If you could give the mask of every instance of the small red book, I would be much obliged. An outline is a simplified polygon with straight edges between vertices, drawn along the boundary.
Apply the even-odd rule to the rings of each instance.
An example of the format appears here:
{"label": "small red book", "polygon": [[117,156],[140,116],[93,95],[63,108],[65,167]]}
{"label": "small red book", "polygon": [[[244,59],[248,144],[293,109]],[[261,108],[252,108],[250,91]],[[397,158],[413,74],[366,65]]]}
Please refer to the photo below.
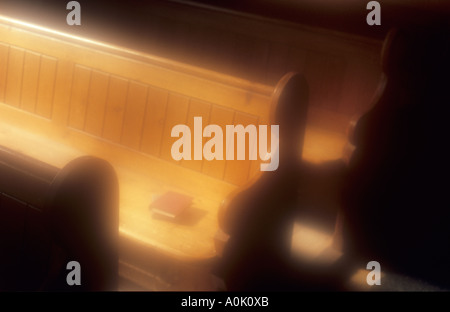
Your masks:
{"label": "small red book", "polygon": [[174,219],[181,215],[186,209],[190,207],[193,199],[191,196],[186,195],[172,191],[168,191],[154,200],[150,205],[150,208],[154,214],[156,214]]}

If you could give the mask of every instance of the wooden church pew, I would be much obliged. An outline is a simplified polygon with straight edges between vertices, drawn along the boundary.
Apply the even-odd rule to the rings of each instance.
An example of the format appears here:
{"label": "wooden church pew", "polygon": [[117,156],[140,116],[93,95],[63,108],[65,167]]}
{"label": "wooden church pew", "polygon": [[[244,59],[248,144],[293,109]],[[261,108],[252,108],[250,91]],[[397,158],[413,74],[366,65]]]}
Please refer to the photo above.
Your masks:
{"label": "wooden church pew", "polygon": [[[153,253],[182,263],[199,262],[214,258],[216,254],[213,239],[217,229],[217,210],[222,199],[237,186],[243,184],[260,169],[258,161],[174,161],[171,156],[171,145],[177,139],[171,137],[171,128],[178,124],[193,125],[193,116],[201,116],[204,124],[216,124],[224,128],[228,124],[269,124],[270,98],[273,88],[134,51],[59,33],[7,18],[0,17],[0,138],[3,145],[56,167],[61,168],[72,159],[84,155],[94,155],[110,162],[117,172],[120,185],[120,218],[121,256],[121,273],[130,276],[136,275],[136,257],[131,257],[130,246],[136,246],[137,254]],[[194,203],[186,222],[180,223],[154,218],[149,208],[153,198],[170,190],[194,196]],[[144,262],[152,268],[150,258],[145,258]]]}
{"label": "wooden church pew", "polygon": [[[194,116],[201,116],[204,124],[216,124],[223,127],[228,124],[270,124],[271,98],[275,88],[206,70],[132,50],[61,33],[1,16],[0,24],[0,138],[3,145],[61,169],[71,160],[82,155],[94,155],[109,161],[117,171],[120,187],[120,274],[148,288],[164,289],[210,289],[210,285],[194,286],[176,286],[183,276],[200,275],[197,267],[181,270],[176,274],[166,274],[162,283],[155,277],[153,287],[144,276],[155,276],[176,266],[183,267],[189,264],[208,262],[217,255],[214,240],[218,227],[218,208],[225,197],[238,187],[243,185],[259,172],[259,161],[222,161],[190,160],[174,161],[170,154],[171,145],[177,139],[170,136],[171,128],[178,123],[192,126]],[[194,204],[185,222],[171,222],[154,218],[149,209],[152,199],[168,191],[175,191],[193,196]],[[304,157],[314,161],[337,157],[344,142],[343,136],[337,134],[330,140],[330,133],[308,127],[305,138]]]}
{"label": "wooden church pew", "polygon": [[[0,146],[0,291],[95,291],[116,290],[118,286],[118,184],[113,168],[104,160],[87,156],[78,158],[70,162],[61,170],[56,167]],[[80,267],[73,277],[68,275],[75,269],[69,262],[76,261]],[[76,281],[75,285],[69,285],[67,278],[71,281]]]}

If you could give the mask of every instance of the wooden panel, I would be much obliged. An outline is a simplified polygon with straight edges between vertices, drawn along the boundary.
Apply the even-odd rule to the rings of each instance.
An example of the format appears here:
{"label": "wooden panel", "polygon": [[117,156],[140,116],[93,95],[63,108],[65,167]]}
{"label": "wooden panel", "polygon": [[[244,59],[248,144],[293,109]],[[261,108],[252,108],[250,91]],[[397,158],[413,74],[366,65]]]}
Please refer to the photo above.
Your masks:
{"label": "wooden panel", "polygon": [[80,130],[84,129],[85,120],[90,80],[91,70],[88,68],[80,66],[75,66],[73,82],[71,94],[70,109],[70,113],[68,123],[68,125],[72,127]]}
{"label": "wooden panel", "polygon": [[308,51],[306,61],[304,73],[308,84],[310,93],[309,98],[311,106],[320,106],[322,95],[324,91],[322,83],[323,72],[326,70],[324,64],[325,58],[323,54],[311,51]]}
{"label": "wooden panel", "polygon": [[[177,51],[172,43],[185,47],[186,42],[192,42],[178,53],[196,55],[200,67],[208,62],[213,68],[233,66],[224,70],[231,72],[239,72],[248,77],[261,73],[254,81],[247,81],[138,52],[80,41],[74,38],[68,40],[62,36],[4,22],[0,26],[0,41],[35,51],[52,58],[56,77],[54,81],[54,101],[45,101],[53,111],[52,122],[23,112],[7,105],[0,105],[1,112],[19,130],[8,137],[9,132],[1,131],[10,146],[19,146],[20,136],[25,131],[29,144],[20,143],[28,153],[50,158],[60,165],[77,155],[92,152],[109,160],[120,170],[121,184],[126,186],[120,212],[129,219],[122,219],[121,232],[168,252],[197,257],[214,256],[214,249],[206,246],[212,242],[211,238],[217,227],[216,206],[233,187],[228,183],[210,178],[206,175],[240,184],[247,168],[236,161],[236,169],[231,163],[224,172],[227,161],[204,161],[200,173],[131,150],[73,129],[65,128],[69,115],[71,96],[81,96],[71,89],[80,81],[71,81],[79,75],[73,73],[76,63],[91,72],[89,87],[82,90],[89,90],[84,117],[79,119],[84,123],[84,131],[135,147],[140,118],[136,124],[131,123],[141,106],[131,107],[135,93],[127,81],[136,81],[148,85],[149,94],[143,115],[144,123],[140,148],[144,153],[160,156],[163,144],[163,158],[171,160],[170,149],[176,138],[171,138],[170,133],[174,123],[188,123],[194,108],[186,100],[193,97],[212,104],[209,123],[224,127],[258,115],[260,123],[268,116],[269,96],[273,88],[256,84],[267,77],[281,75],[292,67],[305,70],[313,82],[314,96],[324,100],[330,95],[321,95],[323,82],[338,80],[340,74],[327,76],[326,70],[334,68],[340,73],[341,63],[328,65],[323,60],[333,56],[355,62],[347,53],[347,46],[358,47],[359,43],[350,38],[306,30],[271,25],[262,28],[250,21],[244,23],[253,27],[242,27],[242,23],[233,24],[232,32],[219,20],[213,22],[222,27],[220,31],[212,27],[195,26],[202,31],[212,33],[210,37],[202,36],[197,45],[191,41],[192,28],[183,28],[184,23],[178,23],[171,36],[152,36],[171,44],[165,46],[165,51]],[[150,194],[161,191],[164,186],[195,194],[207,215],[194,226],[180,226],[147,217]],[[10,99],[21,92],[22,86],[11,82],[7,76],[12,63],[21,84],[23,69],[20,65],[20,49],[15,48],[15,55],[12,59],[7,45],[0,49],[0,84],[3,73],[5,84],[0,86],[0,96],[7,82],[13,87],[8,89]],[[357,71],[358,62],[347,85],[365,95],[370,79],[359,80],[366,68]],[[39,107],[40,86],[43,81],[49,81],[48,91],[52,80],[42,78],[45,57],[41,56],[41,66],[39,77],[37,112]],[[360,65],[365,63],[368,54],[360,55],[361,48],[351,52],[361,57]],[[270,59],[264,64],[266,50],[267,42],[271,42]],[[312,50],[308,56],[308,69],[305,64],[303,48]],[[248,172],[255,172],[258,167],[252,164]],[[110,75],[115,77],[111,87],[108,82]],[[191,164],[196,167],[195,161],[184,161],[184,165]],[[195,53],[209,48],[211,53]],[[214,203],[206,202],[204,198],[214,198]],[[234,33],[229,36],[220,37],[220,33]],[[273,74],[265,73],[269,65]],[[348,76],[348,67],[343,70]],[[130,178],[122,178],[130,173]],[[326,102],[315,101],[321,105]]]}
{"label": "wooden panel", "polygon": [[304,72],[305,68],[306,54],[307,54],[304,48],[294,47],[296,46],[291,46],[289,49],[288,60],[288,64],[287,71],[296,71],[302,73]]}
{"label": "wooden panel", "polygon": [[10,47],[8,62],[8,66],[6,86],[5,99],[5,103],[12,106],[19,107],[21,91],[23,72],[24,50],[14,47]]}
{"label": "wooden panel", "polygon": [[62,60],[66,60],[92,69],[106,72],[119,77],[123,77],[166,90],[220,105],[243,111],[250,114],[259,115],[262,110],[268,113],[268,101],[272,88],[267,86],[199,68],[160,58],[136,51],[130,52],[123,49],[104,45],[100,46],[94,42],[79,42],[75,44],[67,42],[56,34],[50,34],[50,36],[57,37],[62,40],[53,40],[44,36],[37,36],[30,32],[23,32],[14,27],[2,26],[0,30],[0,38],[14,44],[26,47],[31,47],[39,53]]}
{"label": "wooden panel", "polygon": [[7,45],[1,44],[0,45],[0,100],[2,103],[5,99],[5,95],[8,64],[9,47]]}
{"label": "wooden panel", "polygon": [[181,124],[186,124],[187,115],[189,104],[189,98],[176,94],[171,93],[168,100],[166,116],[164,129],[162,141],[161,146],[161,158],[167,160],[171,161],[176,162],[172,157],[171,152],[171,148],[173,144],[179,138],[172,138],[171,135],[172,128],[176,125]]}
{"label": "wooden panel", "polygon": [[[214,53],[207,53],[217,46],[214,41],[217,37],[216,33],[211,32],[211,30],[197,25],[193,25],[189,30],[185,37],[189,39],[189,49],[187,53],[181,60],[185,61],[192,64],[201,64],[206,62],[207,57]],[[201,45],[203,53],[198,53],[198,49]],[[164,56],[170,58],[169,53]],[[220,44],[221,40],[218,40],[217,44]],[[205,42],[210,43],[205,45]]]}
{"label": "wooden panel", "polygon": [[[240,77],[250,79],[254,82],[274,83],[284,71],[298,68],[302,58],[297,52],[307,48],[312,55],[317,54],[319,59],[324,56],[346,60],[345,75],[348,75],[348,67],[358,66],[356,58],[361,58],[365,62],[377,57],[381,42],[315,29],[306,29],[270,23],[263,23],[224,15],[220,18],[227,20],[233,28],[218,25],[219,21],[214,21],[209,17],[199,17],[199,20],[173,23],[173,18],[155,18],[152,22],[153,28],[149,34],[151,51],[159,51],[159,55],[177,58],[202,67],[234,73],[239,73]],[[106,48],[110,53],[95,52],[96,48],[93,43],[94,49],[76,48],[71,44],[62,44],[57,40],[50,40],[25,33],[18,34],[17,28],[3,27],[0,31],[0,36],[14,45],[28,46],[41,53],[61,58],[69,57],[73,61],[81,64],[162,88],[192,96],[214,103],[240,110],[256,115],[254,104],[244,109],[236,107],[242,104],[244,98],[238,95],[242,90],[234,92],[232,101],[228,104],[222,100],[226,98],[217,87],[218,76],[198,69],[192,70],[186,75],[186,67],[175,65],[175,62],[157,60],[139,53],[131,57],[144,61],[130,62],[129,57],[123,50]],[[367,85],[359,74],[350,78],[354,83],[338,85],[341,65],[335,63],[336,73],[330,68],[334,66],[332,61],[320,61],[317,68],[314,64],[310,65],[317,73],[309,73],[310,78],[315,75],[319,77],[312,85],[312,102],[334,112],[347,113],[346,102],[342,99],[338,103],[331,98],[336,94],[360,93],[373,92],[374,84]],[[267,44],[271,45],[267,64],[262,65]],[[206,77],[208,87],[204,88],[199,87],[202,83],[199,78]],[[119,60],[113,55],[116,51],[127,57]],[[371,75],[370,70],[363,68],[363,75]],[[192,78],[180,84],[184,77],[189,77],[192,72]],[[326,91],[328,79],[334,84]],[[169,67],[175,68],[174,73],[166,73]],[[231,84],[227,79],[224,89],[228,89]],[[211,23],[216,27],[203,27]],[[359,105],[365,106],[363,102],[353,102]],[[243,23],[249,27],[237,27]],[[170,23],[170,31],[164,27]],[[164,44],[155,43],[162,40]],[[256,50],[264,51],[256,54]],[[351,70],[351,75],[357,74]],[[308,63],[315,62],[308,59]]]}
{"label": "wooden panel", "polygon": [[326,61],[326,69],[323,76],[322,81],[324,88],[323,97],[322,101],[321,106],[336,112],[339,112],[339,106],[340,106],[343,84],[345,77],[345,73],[347,65],[343,57],[327,56]]}
{"label": "wooden panel", "polygon": [[54,94],[54,104],[52,110],[52,120],[56,125],[61,126],[66,126],[68,122],[69,113],[70,105],[70,97],[72,86],[74,66],[72,62],[63,59],[59,59],[57,63],[55,83]]}
{"label": "wooden panel", "polygon": [[[214,30],[211,34],[214,38],[213,40],[208,41],[212,48],[210,57],[212,67],[218,68],[218,71],[230,74],[234,73],[235,75],[239,71],[246,71],[232,64],[237,61],[236,54],[235,52],[237,52],[239,36],[235,33],[231,32],[219,32]],[[245,66],[243,67],[246,69],[249,67]]]}
{"label": "wooden panel", "polygon": [[39,81],[38,86],[37,98],[35,112],[39,115],[47,118],[51,118],[52,114],[54,93],[55,86],[55,82],[57,63],[56,59],[44,56],[41,56],[40,61]]}
{"label": "wooden panel", "polygon": [[[249,159],[249,152],[255,149],[257,150],[257,140],[255,140],[255,144],[251,145],[248,134],[246,134],[245,149],[245,160],[237,160],[237,135],[235,135],[234,144],[234,161],[227,161],[224,177],[224,180],[233,184],[240,185],[244,184],[249,178],[249,173],[251,162]],[[244,127],[251,124],[257,126],[258,121],[257,117],[245,114],[240,112],[236,112],[234,118],[233,125],[243,125]]]}
{"label": "wooden panel", "polygon": [[[210,124],[215,124],[219,126],[223,129],[224,133],[224,159],[225,159],[225,133],[226,125],[230,125],[233,124],[234,112],[233,110],[220,106],[213,105],[211,109],[210,118]],[[216,178],[223,179],[225,170],[225,160],[214,160],[210,161],[205,160],[203,164],[202,172],[206,174]]]}
{"label": "wooden panel", "polygon": [[103,131],[103,137],[114,142],[120,143],[121,133],[122,133],[123,121],[127,97],[128,89],[128,80],[123,79],[115,76],[110,76],[110,82],[108,92],[105,115]]}
{"label": "wooden panel", "polygon": [[[193,30],[190,35],[192,38],[192,44],[197,44],[197,46],[201,46],[201,53],[195,53],[191,53],[195,56],[189,59],[193,61],[197,60],[197,63],[203,64],[207,68],[215,67],[219,71],[224,68],[227,61],[226,57],[226,53],[222,53],[228,48],[226,45],[223,45],[225,39],[223,33],[222,35],[215,30],[208,28],[198,28],[197,27],[198,31]],[[217,62],[217,55],[222,56],[222,58],[220,58],[220,62]],[[231,34],[227,33],[226,36],[231,37]],[[221,49],[222,46],[226,49]],[[193,48],[194,52],[197,49]]]}
{"label": "wooden panel", "polygon": [[160,155],[162,139],[163,136],[168,97],[168,91],[149,87],[148,94],[147,103],[144,121],[144,125],[141,144],[141,150],[145,153],[153,155],[158,157]]}
{"label": "wooden panel", "polygon": [[38,86],[39,73],[40,67],[40,56],[41,55],[27,51],[25,52],[24,61],[23,84],[22,88],[21,103],[20,107],[25,110],[33,113],[35,112],[35,108]]}
{"label": "wooden panel", "polygon": [[129,87],[124,121],[122,134],[121,143],[129,147],[134,149],[139,150],[142,135],[144,116],[147,102],[148,86],[140,84],[136,82],[130,82]]}
{"label": "wooden panel", "polygon": [[[192,133],[192,142],[194,142],[194,117],[202,117],[202,127],[201,131],[203,136],[203,130],[209,123],[209,116],[211,108],[211,104],[193,99],[191,97],[187,119],[187,124],[190,128]],[[185,167],[199,171],[201,171],[202,167],[203,160],[194,160],[194,151],[192,148],[191,155],[191,159],[193,160],[187,161],[182,160],[181,164]],[[208,139],[202,139],[202,153],[203,151],[203,144]],[[203,159],[203,152],[202,157]]]}
{"label": "wooden panel", "polygon": [[288,61],[289,49],[288,45],[284,44],[276,43],[271,43],[270,47],[268,60],[266,68],[266,76],[265,83],[272,85],[276,84],[279,80],[290,68],[288,65]]}
{"label": "wooden panel", "polygon": [[84,130],[87,132],[97,136],[102,136],[102,132],[104,119],[105,110],[109,81],[109,75],[105,73],[97,71],[92,71],[91,76],[87,109],[85,125]]}
{"label": "wooden panel", "polygon": [[[236,75],[254,81],[265,76],[266,69],[269,55],[269,43],[265,40],[260,39],[245,35],[239,35],[235,40],[231,55],[233,56],[233,67],[237,69]],[[234,72],[230,72],[230,74],[235,74]]]}

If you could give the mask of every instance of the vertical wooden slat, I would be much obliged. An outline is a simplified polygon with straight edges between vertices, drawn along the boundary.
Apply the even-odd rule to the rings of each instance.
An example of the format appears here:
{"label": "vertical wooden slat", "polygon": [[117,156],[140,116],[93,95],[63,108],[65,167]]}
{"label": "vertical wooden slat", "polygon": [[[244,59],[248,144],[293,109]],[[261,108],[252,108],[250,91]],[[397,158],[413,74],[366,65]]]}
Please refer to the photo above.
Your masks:
{"label": "vertical wooden slat", "polygon": [[107,101],[106,106],[104,123],[103,132],[103,137],[116,143],[120,143],[120,140],[122,131],[125,108],[127,98],[128,88],[129,81],[115,76],[111,76],[109,85]]}
{"label": "vertical wooden slat", "polygon": [[[191,131],[192,138],[192,142],[191,161],[182,161],[181,164],[185,167],[199,171],[201,171],[202,167],[203,160],[198,160],[194,160],[194,149],[193,151],[194,143],[194,117],[202,117],[202,129],[201,137],[203,134],[203,130],[209,123],[209,115],[211,107],[211,104],[197,100],[191,98],[189,108],[187,119],[187,123],[186,124],[190,127]],[[203,139],[202,150],[203,151],[203,143],[210,138],[205,138],[207,139]],[[202,159],[203,159],[203,153],[202,154]]]}
{"label": "vertical wooden slat", "polygon": [[[223,143],[224,159],[226,155],[226,135],[225,133],[226,125],[230,125],[233,124],[234,112],[233,110],[220,106],[213,105],[211,109],[210,118],[210,124],[215,124],[221,127],[223,132]],[[202,171],[203,173],[216,178],[223,179],[225,170],[225,160],[215,160],[210,161],[204,160]]]}
{"label": "vertical wooden slat", "polygon": [[66,126],[68,122],[70,106],[70,101],[73,78],[74,66],[72,62],[62,59],[58,59],[57,63],[55,83],[54,92],[54,98],[53,102],[55,103],[52,108],[52,120],[56,125],[61,126]]}
{"label": "vertical wooden slat", "polygon": [[[171,93],[168,98],[167,109],[162,141],[161,146],[161,158],[167,160],[171,161],[176,162],[172,157],[171,153],[171,149],[174,142],[180,138],[175,137],[171,137],[171,132],[173,127],[179,124],[186,124],[187,114],[188,110],[189,98],[176,94]],[[192,130],[191,132],[191,140],[192,138]]]}
{"label": "vertical wooden slat", "polygon": [[4,102],[5,98],[6,86],[7,79],[8,63],[9,53],[9,49],[8,45],[0,44],[0,102]]}
{"label": "vertical wooden slat", "polygon": [[55,81],[57,66],[57,61],[56,59],[44,56],[41,56],[40,63],[40,68],[38,88],[36,106],[35,112],[39,115],[47,118],[51,118],[52,114],[55,86]]}
{"label": "vertical wooden slat", "polygon": [[88,104],[87,108],[85,126],[84,130],[87,132],[97,136],[102,136],[103,123],[105,111],[109,81],[109,75],[98,71],[92,71],[91,76],[90,88],[89,89]]}
{"label": "vertical wooden slat", "polygon": [[128,94],[125,114],[122,135],[121,139],[121,143],[131,148],[139,150],[140,145],[144,116],[146,107],[148,86],[135,82],[130,82]]}
{"label": "vertical wooden slat", "polygon": [[[258,137],[257,136],[254,145],[250,144],[249,136],[250,135],[246,134],[245,143],[245,160],[237,160],[237,136],[235,133],[234,145],[235,143],[234,152],[234,160],[228,160],[227,163],[224,176],[224,180],[231,183],[238,185],[243,185],[249,178],[249,172],[251,163],[249,157],[249,152],[252,150],[257,149],[257,141]],[[240,112],[236,112],[233,124],[236,125],[242,125],[245,127],[251,124],[257,126],[258,121],[257,117],[246,114]]]}
{"label": "vertical wooden slat", "polygon": [[141,150],[145,153],[159,157],[160,155],[162,139],[163,135],[168,97],[168,91],[154,88],[149,88],[143,128],[141,144]]}
{"label": "vertical wooden slat", "polygon": [[40,56],[41,55],[27,51],[26,50],[24,58],[24,68],[22,84],[22,88],[21,103],[20,107],[26,111],[34,113],[35,109],[37,95],[39,74],[40,68]]}
{"label": "vertical wooden slat", "polygon": [[90,78],[91,70],[88,68],[79,66],[75,66],[74,72],[74,76],[71,95],[70,108],[70,112],[68,124],[70,126],[77,129],[82,130],[84,129],[85,117],[86,113],[87,101],[89,90]]}
{"label": "vertical wooden slat", "polygon": [[24,54],[24,50],[19,48],[14,47],[10,47],[8,62],[8,68],[6,86],[5,99],[5,103],[12,106],[19,107],[20,103],[20,99],[22,83],[23,71]]}

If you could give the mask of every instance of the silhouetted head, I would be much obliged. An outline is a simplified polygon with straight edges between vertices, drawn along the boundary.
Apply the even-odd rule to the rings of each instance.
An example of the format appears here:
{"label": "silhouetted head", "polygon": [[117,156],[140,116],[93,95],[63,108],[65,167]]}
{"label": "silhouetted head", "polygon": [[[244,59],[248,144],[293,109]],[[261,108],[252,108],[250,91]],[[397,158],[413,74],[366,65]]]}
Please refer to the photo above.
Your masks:
{"label": "silhouetted head", "polygon": [[422,91],[429,81],[444,78],[443,69],[448,69],[449,35],[448,28],[443,25],[424,25],[420,26],[411,26],[407,28],[396,28],[391,30],[388,34],[383,44],[381,62],[383,71],[387,76],[390,81],[395,81],[397,84],[406,85],[410,88],[418,88]]}

